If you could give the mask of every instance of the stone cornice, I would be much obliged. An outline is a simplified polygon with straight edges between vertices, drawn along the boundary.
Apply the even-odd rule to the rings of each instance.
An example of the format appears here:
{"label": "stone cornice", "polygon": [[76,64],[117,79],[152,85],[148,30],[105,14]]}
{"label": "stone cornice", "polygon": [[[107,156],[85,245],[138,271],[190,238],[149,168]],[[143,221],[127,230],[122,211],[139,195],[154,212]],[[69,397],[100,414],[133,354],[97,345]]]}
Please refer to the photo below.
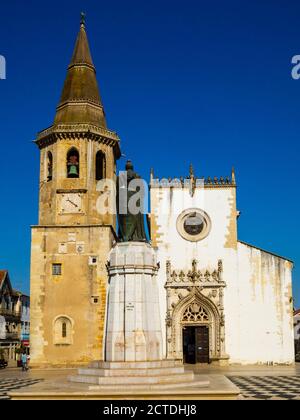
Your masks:
{"label": "stone cornice", "polygon": [[95,69],[94,65],[90,64],[86,62],[81,62],[83,63],[75,63],[71,64],[68,66],[68,70],[69,70],[75,67],[79,68],[82,67],[87,67],[92,70],[96,73],[96,69]]}
{"label": "stone cornice", "polygon": [[100,102],[96,101],[92,98],[77,98],[75,99],[69,99],[62,102],[57,106],[56,111],[58,111],[68,106],[73,106],[85,104],[88,104],[94,107],[99,109],[99,108],[103,110],[104,108],[102,104]]}
{"label": "stone cornice", "polygon": [[109,276],[120,275],[120,273],[129,274],[148,274],[153,275],[157,273],[159,269],[157,266],[147,265],[139,265],[130,264],[126,265],[116,266],[111,266],[107,265],[107,269]]}
{"label": "stone cornice", "polygon": [[115,148],[117,157],[119,158],[121,154],[120,149],[120,140],[118,136],[115,132],[108,130],[104,128],[89,124],[57,124],[59,125],[54,125],[38,133],[37,138],[34,142],[37,144],[40,149],[48,146],[60,140],[67,139],[80,140],[82,139],[91,140],[102,143]]}
{"label": "stone cornice", "polygon": [[60,124],[58,125],[54,125],[38,133],[36,143],[41,142],[50,136],[56,135],[59,138],[63,138],[69,136],[77,138],[81,138],[82,136],[92,138],[103,138],[117,142],[120,140],[117,134],[114,132],[98,126],[87,124]]}
{"label": "stone cornice", "polygon": [[113,226],[108,224],[87,224],[77,225],[68,224],[64,225],[60,224],[54,224],[52,225],[31,225],[31,229],[39,229],[43,230],[52,229],[50,230],[57,229],[76,229],[97,228],[101,228],[110,229],[115,239],[116,242],[118,239],[117,235]]}
{"label": "stone cornice", "polygon": [[[230,181],[226,181],[226,182],[221,179],[218,179],[218,181],[210,182],[206,179],[200,179],[196,180],[198,181],[194,188],[196,189],[201,188],[210,189],[221,188],[219,189],[237,188],[236,184]],[[162,182],[158,180],[152,180],[150,183],[150,189],[167,189],[171,188],[176,189],[185,189],[190,190],[191,186],[187,183],[185,181],[175,182],[178,180],[174,179],[176,180],[171,180],[167,183]]]}

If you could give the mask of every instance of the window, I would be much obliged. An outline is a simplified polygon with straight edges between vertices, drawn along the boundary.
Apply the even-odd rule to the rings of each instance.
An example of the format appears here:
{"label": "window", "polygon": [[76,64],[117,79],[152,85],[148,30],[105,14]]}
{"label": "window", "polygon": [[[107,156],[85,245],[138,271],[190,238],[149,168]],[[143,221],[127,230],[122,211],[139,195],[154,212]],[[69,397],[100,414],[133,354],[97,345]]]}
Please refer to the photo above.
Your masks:
{"label": "window", "polygon": [[96,155],[96,180],[98,181],[106,178],[106,160],[105,155],[102,151],[98,151]]}
{"label": "window", "polygon": [[47,180],[48,182],[52,180],[53,174],[53,157],[51,152],[48,152],[47,157]]}
{"label": "window", "polygon": [[90,256],[89,259],[89,265],[92,266],[96,266],[98,262],[98,260],[97,256]]}
{"label": "window", "polygon": [[196,213],[190,213],[187,217],[184,222],[184,229],[186,233],[193,236],[198,235],[203,231],[204,227],[204,221],[201,215],[200,215],[195,212]]}
{"label": "window", "polygon": [[67,336],[67,326],[66,322],[63,322],[62,325],[62,338],[66,338]]}
{"label": "window", "polygon": [[69,345],[73,344],[73,321],[69,317],[65,315],[61,315],[56,318],[53,323],[53,340],[55,345]]}
{"label": "window", "polygon": [[9,310],[10,308],[10,302],[9,298],[6,298],[5,300],[5,304],[6,308],[4,309]]}
{"label": "window", "polygon": [[209,234],[211,230],[211,222],[210,218],[207,213],[202,210],[198,209],[189,209],[180,214],[177,220],[177,230],[181,237],[188,241],[195,242],[205,239]]}
{"label": "window", "polygon": [[55,276],[60,276],[62,273],[62,264],[53,264],[52,267],[52,275]]}
{"label": "window", "polygon": [[75,148],[70,149],[70,150],[67,155],[67,177],[70,178],[79,178],[80,174],[80,162],[79,153],[77,149]]}

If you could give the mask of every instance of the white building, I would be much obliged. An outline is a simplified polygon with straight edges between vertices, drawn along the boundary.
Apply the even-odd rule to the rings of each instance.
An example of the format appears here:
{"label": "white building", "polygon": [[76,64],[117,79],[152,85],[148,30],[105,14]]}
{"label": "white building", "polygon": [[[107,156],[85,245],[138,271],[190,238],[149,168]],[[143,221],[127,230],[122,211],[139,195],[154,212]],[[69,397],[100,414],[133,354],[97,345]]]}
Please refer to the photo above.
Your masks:
{"label": "white building", "polygon": [[20,346],[21,344],[28,347],[29,343],[30,313],[30,298],[20,292],[13,289],[10,279],[9,274],[7,270],[0,270],[0,357],[3,357],[7,359],[15,359],[16,351]]}
{"label": "white building", "polygon": [[161,321],[163,326],[164,348],[168,358],[183,358],[187,363],[208,362],[250,364],[262,363],[281,364],[289,364],[294,362],[292,277],[293,262],[240,241],[237,236],[237,221],[239,214],[236,207],[236,186],[234,170],[230,179],[196,179],[191,168],[188,184],[182,180],[167,181],[160,182],[151,177],[151,235],[153,247],[157,250],[160,267],[158,277],[160,293]]}
{"label": "white building", "polygon": [[26,347],[29,346],[30,332],[30,297],[27,295],[22,294],[21,299],[21,341],[22,345]]}
{"label": "white building", "polygon": [[294,334],[295,340],[300,340],[300,309],[294,312]]}
{"label": "white building", "polygon": [[294,312],[294,331],[295,347],[296,353],[300,353],[300,309],[299,309]]}

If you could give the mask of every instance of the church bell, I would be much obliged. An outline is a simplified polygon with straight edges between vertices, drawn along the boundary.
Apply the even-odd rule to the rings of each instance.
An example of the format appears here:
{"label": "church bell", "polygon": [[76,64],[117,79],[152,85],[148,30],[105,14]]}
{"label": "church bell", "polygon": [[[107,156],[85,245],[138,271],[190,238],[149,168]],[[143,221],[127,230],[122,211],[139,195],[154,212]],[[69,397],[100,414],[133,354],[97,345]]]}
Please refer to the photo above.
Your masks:
{"label": "church bell", "polygon": [[68,168],[68,177],[73,178],[78,178],[79,176],[78,170],[78,166],[76,165],[70,165]]}

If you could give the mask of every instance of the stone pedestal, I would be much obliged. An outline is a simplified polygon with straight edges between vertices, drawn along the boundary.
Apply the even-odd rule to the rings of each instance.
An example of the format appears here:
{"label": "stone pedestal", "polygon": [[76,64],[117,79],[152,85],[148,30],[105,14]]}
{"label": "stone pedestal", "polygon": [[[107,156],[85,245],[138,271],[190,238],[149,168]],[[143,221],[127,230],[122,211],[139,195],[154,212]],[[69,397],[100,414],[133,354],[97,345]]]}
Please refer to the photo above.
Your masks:
{"label": "stone pedestal", "polygon": [[127,396],[133,395],[137,392],[145,392],[148,396],[153,394],[157,399],[157,392],[173,389],[180,389],[179,394],[183,396],[187,388],[206,388],[210,385],[207,378],[195,378],[194,373],[190,371],[186,372],[181,360],[163,360],[163,349],[159,307],[158,289],[156,279],[158,269],[156,253],[148,243],[130,242],[117,244],[110,253],[108,268],[109,274],[109,285],[107,311],[105,361],[95,361],[87,368],[79,369],[78,375],[70,377],[69,380],[74,383],[85,384],[90,391],[105,392],[124,392]]}
{"label": "stone pedestal", "polygon": [[108,266],[110,280],[108,296],[107,317],[106,337],[105,360],[109,362],[126,362],[155,361],[162,360],[163,355],[161,327],[160,323],[158,291],[156,277],[158,271],[156,253],[148,243],[134,242],[116,244],[111,252]]}

